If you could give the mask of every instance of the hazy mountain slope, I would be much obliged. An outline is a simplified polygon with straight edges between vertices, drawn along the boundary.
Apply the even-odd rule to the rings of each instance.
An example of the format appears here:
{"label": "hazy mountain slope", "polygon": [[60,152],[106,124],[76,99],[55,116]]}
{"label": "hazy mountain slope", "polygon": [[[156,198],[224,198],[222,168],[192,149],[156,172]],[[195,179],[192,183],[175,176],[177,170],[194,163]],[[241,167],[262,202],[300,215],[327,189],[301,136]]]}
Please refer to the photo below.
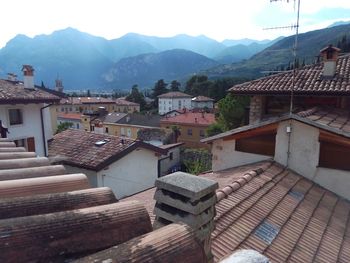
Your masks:
{"label": "hazy mountain slope", "polygon": [[163,78],[165,81],[169,81],[181,78],[207,68],[217,65],[217,62],[206,57],[187,50],[175,49],[157,53],[145,54],[123,59],[116,63],[109,71],[104,74],[105,80],[109,82],[109,86],[117,88],[129,88],[136,83],[140,86],[153,86],[156,81]]}
{"label": "hazy mountain slope", "polygon": [[[217,66],[217,67],[207,70],[201,73],[214,77],[227,76],[258,77],[263,75],[262,71],[268,70],[272,70],[279,66],[286,65],[293,60],[292,49],[295,39],[294,35],[282,39],[271,46],[258,53],[247,60],[242,62]],[[308,32],[299,35],[298,42],[298,56],[301,62],[305,59],[305,63],[312,63],[319,54],[320,49],[330,44],[336,45],[339,40],[346,34],[350,38],[350,25],[342,25]]]}

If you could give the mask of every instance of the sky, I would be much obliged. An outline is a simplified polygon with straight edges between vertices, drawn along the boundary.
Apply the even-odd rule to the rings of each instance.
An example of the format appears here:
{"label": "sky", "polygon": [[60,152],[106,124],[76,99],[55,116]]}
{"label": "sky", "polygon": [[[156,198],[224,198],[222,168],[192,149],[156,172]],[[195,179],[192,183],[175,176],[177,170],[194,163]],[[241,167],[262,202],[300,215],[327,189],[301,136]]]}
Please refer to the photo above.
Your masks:
{"label": "sky", "polygon": [[[289,29],[277,30],[264,30],[264,28],[295,25],[297,4],[292,0],[282,0],[277,2],[268,0],[136,0],[33,0],[29,1],[21,0],[5,0],[0,2],[1,13],[0,20],[0,48],[4,47],[7,42],[18,34],[22,34],[32,37],[42,34],[50,34],[54,31],[71,27],[90,34],[110,39],[118,38],[130,32],[153,36],[168,37],[180,34],[187,34],[192,36],[205,35],[216,40],[250,38],[259,40],[266,39],[272,39],[293,34],[295,31]],[[350,21],[350,0],[300,0],[300,32],[304,32],[325,27],[336,21]]]}

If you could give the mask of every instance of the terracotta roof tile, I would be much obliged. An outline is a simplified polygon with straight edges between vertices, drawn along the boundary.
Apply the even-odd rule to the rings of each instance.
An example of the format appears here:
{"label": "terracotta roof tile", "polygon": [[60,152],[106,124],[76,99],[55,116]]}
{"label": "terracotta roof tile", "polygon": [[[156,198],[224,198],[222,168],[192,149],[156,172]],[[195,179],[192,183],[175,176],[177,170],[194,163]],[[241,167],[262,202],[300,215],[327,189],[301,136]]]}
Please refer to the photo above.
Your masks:
{"label": "terracotta roof tile", "polygon": [[157,97],[159,98],[192,98],[192,96],[184,93],[182,92],[167,92],[169,93],[162,94]]}
{"label": "terracotta roof tile", "polygon": [[[335,76],[332,78],[323,78],[322,74],[323,64],[310,65],[302,68],[297,71],[296,82],[294,90],[296,94],[308,94],[312,95],[321,94],[327,95],[338,94],[350,94],[350,85],[349,81],[350,75],[350,55],[346,55],[339,58],[337,62],[337,67]],[[288,71],[279,74],[273,75],[233,86],[230,91],[235,94],[289,94],[293,86],[293,71]]]}
{"label": "terracotta roof tile", "polygon": [[[117,160],[138,147],[147,148],[154,151],[164,152],[164,150],[137,140],[133,140],[128,138],[95,133],[72,129],[67,130],[55,135],[53,139],[49,143],[49,155],[52,157],[59,157],[59,159],[65,163],[72,165],[98,171],[113,162]],[[94,143],[103,141],[104,139],[105,143],[99,146]]]}
{"label": "terracotta roof tile", "polygon": [[214,123],[215,123],[215,115],[211,113],[190,112],[186,112],[186,113],[181,114],[171,117],[162,118],[160,122],[166,124],[166,123],[173,124],[186,124],[200,126],[208,126]]}
{"label": "terracotta roof tile", "polygon": [[[238,249],[254,249],[264,254],[273,262],[336,262],[349,260],[350,254],[350,244],[349,240],[350,228],[348,224],[350,208],[350,203],[306,179],[274,163],[271,167],[265,167],[264,172],[253,177],[247,183],[218,202],[216,206],[217,214],[215,218],[216,228],[212,233],[212,251],[216,262],[229,255]],[[223,174],[227,175],[230,170],[226,170]],[[235,175],[234,168],[231,175]]]}
{"label": "terracotta roof tile", "polygon": [[30,103],[57,102],[61,99],[59,97],[35,87],[36,88],[30,89],[25,89],[23,83],[18,81],[12,81],[0,79],[0,104],[26,103]]}

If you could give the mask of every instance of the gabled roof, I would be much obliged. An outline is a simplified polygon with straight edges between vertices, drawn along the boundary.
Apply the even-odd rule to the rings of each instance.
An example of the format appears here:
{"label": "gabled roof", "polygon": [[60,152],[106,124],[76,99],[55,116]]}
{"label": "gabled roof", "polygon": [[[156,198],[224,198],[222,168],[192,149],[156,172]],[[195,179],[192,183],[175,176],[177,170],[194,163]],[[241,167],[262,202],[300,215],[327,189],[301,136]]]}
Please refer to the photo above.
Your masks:
{"label": "gabled roof", "polygon": [[167,124],[173,124],[199,126],[208,126],[214,123],[215,123],[215,116],[213,113],[195,112],[186,112],[182,114],[181,114],[171,117],[162,118],[160,123]]}
{"label": "gabled roof", "polygon": [[111,112],[113,113],[108,113],[108,114],[103,116],[102,119],[103,122],[111,123],[115,123],[122,119],[123,118],[129,114],[125,113],[119,113]]}
{"label": "gabled roof", "polygon": [[80,113],[59,113],[57,116],[57,118],[65,119],[70,120],[81,120],[81,118],[82,114]]}
{"label": "gabled roof", "polygon": [[[58,157],[63,163],[74,166],[88,169],[96,171],[99,171],[108,165],[118,160],[134,150],[138,148],[143,148],[166,155],[167,151],[149,144],[136,140],[103,134],[99,134],[80,130],[69,129],[55,135],[49,143],[49,156]],[[96,145],[99,141],[101,145]]]}
{"label": "gabled roof", "polygon": [[[227,186],[217,192],[218,201],[216,205],[217,214],[215,218],[216,228],[212,233],[212,252],[214,256],[214,261],[218,262],[238,249],[253,249],[265,255],[273,262],[348,262],[350,257],[350,226],[348,222],[350,218],[350,203],[329,191],[293,172],[275,163],[263,163],[258,167],[254,167],[241,174],[240,179],[235,179]],[[234,169],[224,171],[224,173],[218,172],[216,176],[238,176]]]}
{"label": "gabled roof", "polygon": [[140,104],[133,102],[128,101],[125,99],[119,98],[118,97],[115,101],[116,104],[122,106],[140,106]]}
{"label": "gabled roof", "polygon": [[[306,66],[296,71],[296,79],[294,91],[294,95],[350,95],[350,55],[345,55],[337,59],[336,75],[332,78],[324,78],[322,75],[323,65],[322,63],[313,65]],[[234,94],[245,95],[261,94],[262,95],[274,94],[287,95],[291,92],[293,85],[293,71],[287,71],[282,73],[273,75],[255,80],[236,85],[228,90]]]}
{"label": "gabled roof", "polygon": [[133,125],[137,126],[154,127],[160,127],[160,124],[161,116],[157,115],[145,115],[138,113],[132,113],[128,114],[116,122],[116,123],[120,124]]}
{"label": "gabled roof", "polygon": [[287,120],[292,119],[312,126],[335,134],[350,138],[350,111],[345,110],[341,109],[329,108],[320,108],[316,107],[309,110],[300,112],[296,114],[287,114],[283,116],[269,118],[258,123],[241,127],[210,137],[201,140],[201,142],[211,142],[215,140],[224,138],[263,127],[271,125]]}
{"label": "gabled roof", "polygon": [[162,94],[157,97],[159,98],[192,98],[192,96],[181,92],[167,92],[169,93]]}
{"label": "gabled roof", "polygon": [[60,101],[60,97],[59,97],[39,88],[35,87],[32,89],[25,89],[23,83],[24,82],[0,79],[0,104],[10,104],[33,103],[56,103]]}

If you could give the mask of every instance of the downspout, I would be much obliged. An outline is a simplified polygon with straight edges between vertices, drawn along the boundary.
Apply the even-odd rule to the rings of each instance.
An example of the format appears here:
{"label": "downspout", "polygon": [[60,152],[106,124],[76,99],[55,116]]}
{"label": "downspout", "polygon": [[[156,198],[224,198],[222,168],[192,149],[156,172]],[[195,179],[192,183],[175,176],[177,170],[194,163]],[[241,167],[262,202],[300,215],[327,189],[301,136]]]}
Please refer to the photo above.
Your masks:
{"label": "downspout", "polygon": [[44,151],[44,155],[47,156],[46,141],[45,130],[43,116],[43,111],[44,109],[49,107],[53,105],[54,104],[49,104],[45,106],[40,108],[40,112],[41,124],[42,132],[42,136]]}

